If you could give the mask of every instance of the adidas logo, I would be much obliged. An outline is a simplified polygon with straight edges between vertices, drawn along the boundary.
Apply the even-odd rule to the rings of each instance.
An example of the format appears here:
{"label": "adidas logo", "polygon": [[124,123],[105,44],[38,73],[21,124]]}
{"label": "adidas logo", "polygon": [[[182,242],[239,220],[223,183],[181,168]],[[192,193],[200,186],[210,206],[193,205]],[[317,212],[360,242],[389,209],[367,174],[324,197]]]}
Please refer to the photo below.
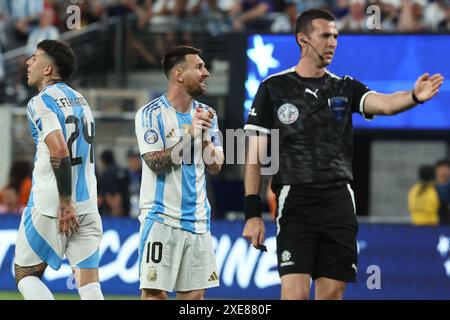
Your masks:
{"label": "adidas logo", "polygon": [[212,281],[210,282],[214,281],[218,281],[219,279],[217,274],[215,270],[210,276],[208,280],[209,282]]}
{"label": "adidas logo", "polygon": [[170,132],[166,135],[166,138],[174,138],[175,136],[175,130],[173,127]]}

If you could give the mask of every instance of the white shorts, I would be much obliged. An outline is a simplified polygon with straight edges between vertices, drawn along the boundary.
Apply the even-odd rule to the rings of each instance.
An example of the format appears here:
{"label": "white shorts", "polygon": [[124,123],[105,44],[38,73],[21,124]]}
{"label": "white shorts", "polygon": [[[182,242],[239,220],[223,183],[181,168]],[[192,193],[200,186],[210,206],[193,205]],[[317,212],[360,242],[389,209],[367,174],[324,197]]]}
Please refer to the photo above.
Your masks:
{"label": "white shorts", "polygon": [[59,270],[65,255],[73,268],[98,268],[99,264],[99,248],[102,236],[102,224],[100,215],[98,213],[88,214],[78,216],[78,221],[80,225],[78,232],[68,237],[58,231],[58,219],[40,214],[35,207],[27,207],[23,212],[16,243],[15,256],[15,264],[22,266],[33,266],[46,262],[52,269]]}
{"label": "white shorts", "polygon": [[140,232],[139,257],[140,273],[140,289],[154,289],[172,292],[173,290],[183,292],[210,288],[219,286],[219,278],[217,272],[216,260],[213,249],[212,240],[210,232],[200,234],[196,234],[166,225],[162,223],[149,219],[145,219],[141,225]]}

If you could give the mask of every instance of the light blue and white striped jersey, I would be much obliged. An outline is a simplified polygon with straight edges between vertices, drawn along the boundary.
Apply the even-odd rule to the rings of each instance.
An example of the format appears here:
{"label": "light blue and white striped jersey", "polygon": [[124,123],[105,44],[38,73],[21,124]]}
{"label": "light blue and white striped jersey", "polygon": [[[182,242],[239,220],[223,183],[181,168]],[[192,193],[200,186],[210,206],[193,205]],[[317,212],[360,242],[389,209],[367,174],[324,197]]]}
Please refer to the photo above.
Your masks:
{"label": "light blue and white striped jersey", "polygon": [[[152,219],[166,224],[170,226],[194,233],[204,233],[210,231],[210,224],[211,208],[207,197],[205,173],[205,165],[202,159],[191,164],[184,164],[172,167],[168,173],[157,175],[143,162],[140,198],[141,215],[138,219],[142,222],[146,219]],[[151,152],[164,150],[173,147],[187,131],[192,122],[192,118],[197,107],[206,109],[209,107],[194,100],[189,113],[184,114],[176,111],[170,104],[165,94],[137,110],[135,121],[136,134],[141,155]],[[217,116],[215,116],[209,133],[214,145],[219,150],[223,150],[218,135],[219,131],[217,120]]]}
{"label": "light blue and white striped jersey", "polygon": [[0,0],[0,6],[1,12],[8,16],[12,17],[14,19],[20,19],[28,17],[37,17],[44,9],[44,0]]}
{"label": "light blue and white striped jersey", "polygon": [[45,142],[45,138],[52,132],[61,129],[69,149],[72,167],[72,198],[75,203],[77,215],[98,213],[97,200],[97,186],[94,163],[93,142],[95,132],[94,119],[90,107],[82,95],[65,84],[61,82],[46,87],[36,96],[29,101],[27,108],[27,113],[29,124],[36,148],[36,153],[32,178],[33,184],[28,204],[29,207],[36,207],[41,214],[49,216],[56,217],[59,203],[59,196],[55,176],[51,165],[49,149]]}

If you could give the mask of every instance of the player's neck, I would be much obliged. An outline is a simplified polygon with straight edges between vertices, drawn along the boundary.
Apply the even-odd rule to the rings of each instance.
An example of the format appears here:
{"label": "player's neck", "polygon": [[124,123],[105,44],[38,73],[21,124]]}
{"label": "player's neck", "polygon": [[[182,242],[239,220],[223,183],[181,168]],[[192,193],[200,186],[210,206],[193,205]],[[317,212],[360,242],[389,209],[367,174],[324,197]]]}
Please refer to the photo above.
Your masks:
{"label": "player's neck", "polygon": [[39,92],[43,90],[45,88],[50,85],[56,84],[56,83],[64,81],[60,78],[58,77],[56,78],[44,78],[44,79],[41,84],[37,86],[37,88]]}
{"label": "player's neck", "polygon": [[169,90],[167,93],[167,98],[170,104],[177,112],[184,113],[188,113],[192,105],[192,102],[193,98],[183,90],[175,90],[177,89]]}
{"label": "player's neck", "polygon": [[301,59],[298,63],[295,68],[295,70],[301,77],[310,78],[319,78],[325,75],[325,67],[321,67],[321,68],[316,66],[314,61],[312,61],[305,59]]}

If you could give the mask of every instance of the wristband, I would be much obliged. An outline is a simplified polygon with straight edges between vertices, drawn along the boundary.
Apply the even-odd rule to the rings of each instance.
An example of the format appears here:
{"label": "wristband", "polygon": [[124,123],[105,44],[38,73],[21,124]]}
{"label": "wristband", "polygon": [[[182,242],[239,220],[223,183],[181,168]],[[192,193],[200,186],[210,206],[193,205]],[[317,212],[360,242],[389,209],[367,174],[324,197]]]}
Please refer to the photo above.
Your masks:
{"label": "wristband", "polygon": [[262,213],[261,197],[258,195],[246,195],[244,201],[244,209],[245,219],[247,220],[254,217],[261,217]]}
{"label": "wristband", "polygon": [[425,101],[420,101],[415,94],[415,90],[413,89],[411,94],[412,96],[413,101],[417,104],[423,104],[424,102]]}

